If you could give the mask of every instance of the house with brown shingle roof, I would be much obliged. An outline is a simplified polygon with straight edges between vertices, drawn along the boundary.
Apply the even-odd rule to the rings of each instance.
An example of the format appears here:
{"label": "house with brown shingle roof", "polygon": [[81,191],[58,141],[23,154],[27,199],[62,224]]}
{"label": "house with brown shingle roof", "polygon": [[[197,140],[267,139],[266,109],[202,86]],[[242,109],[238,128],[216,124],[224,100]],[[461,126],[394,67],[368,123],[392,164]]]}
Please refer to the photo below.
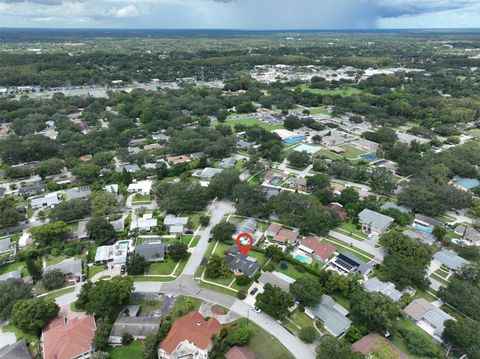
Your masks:
{"label": "house with brown shingle roof", "polygon": [[60,317],[53,320],[42,333],[43,351],[43,359],[70,359],[80,357],[88,358],[92,351],[92,342],[96,328],[96,324],[93,316],[85,316],[68,319],[64,317]]}
{"label": "house with brown shingle roof", "polygon": [[199,312],[191,312],[175,321],[166,338],[159,344],[158,353],[159,359],[171,359],[185,357],[194,359],[199,358],[208,358],[208,353],[212,347],[212,336],[219,333],[222,327],[218,320],[214,318],[205,319]]}
{"label": "house with brown shingle roof", "polygon": [[181,155],[177,156],[170,156],[166,158],[167,162],[173,165],[185,162],[189,162],[190,160],[190,156],[188,155]]}
{"label": "house with brown shingle roof", "polygon": [[[333,255],[336,250],[336,247],[330,243],[322,242],[317,238],[310,235],[300,242],[299,250],[304,250],[304,248],[309,249],[306,252],[311,255],[316,259],[325,262]],[[314,251],[311,254],[310,251]]]}
{"label": "house with brown shingle roof", "polygon": [[389,340],[375,333],[370,334],[365,336],[353,344],[351,348],[353,352],[358,352],[369,357],[368,354],[372,353],[376,349],[378,349],[382,345],[382,341],[386,342],[392,351],[400,359],[408,359],[409,357],[404,353]]}
{"label": "house with brown shingle roof", "polygon": [[258,358],[255,353],[252,352],[248,346],[233,346],[225,355],[225,359],[256,359]]}
{"label": "house with brown shingle roof", "polygon": [[293,242],[298,239],[299,233],[299,232],[295,230],[281,229],[277,234],[272,240],[280,244],[284,244],[287,242]]}

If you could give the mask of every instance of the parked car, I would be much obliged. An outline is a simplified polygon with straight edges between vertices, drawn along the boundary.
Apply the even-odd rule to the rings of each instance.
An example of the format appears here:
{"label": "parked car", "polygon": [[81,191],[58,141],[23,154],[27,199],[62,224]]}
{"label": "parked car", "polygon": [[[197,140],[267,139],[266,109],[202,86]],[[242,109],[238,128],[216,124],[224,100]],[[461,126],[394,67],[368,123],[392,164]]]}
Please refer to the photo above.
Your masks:
{"label": "parked car", "polygon": [[80,282],[81,277],[80,276],[76,276],[75,279],[77,283]]}
{"label": "parked car", "polygon": [[257,287],[253,288],[250,292],[250,295],[254,295],[258,290],[258,288]]}
{"label": "parked car", "polygon": [[125,275],[126,269],[125,265],[122,265],[120,269],[120,273],[123,275],[124,273]]}
{"label": "parked car", "polygon": [[193,234],[194,233],[192,229],[187,229],[185,232],[185,234]]}
{"label": "parked car", "polygon": [[257,313],[261,313],[262,312],[261,309],[257,308],[259,307],[254,307],[253,310],[254,311]]}

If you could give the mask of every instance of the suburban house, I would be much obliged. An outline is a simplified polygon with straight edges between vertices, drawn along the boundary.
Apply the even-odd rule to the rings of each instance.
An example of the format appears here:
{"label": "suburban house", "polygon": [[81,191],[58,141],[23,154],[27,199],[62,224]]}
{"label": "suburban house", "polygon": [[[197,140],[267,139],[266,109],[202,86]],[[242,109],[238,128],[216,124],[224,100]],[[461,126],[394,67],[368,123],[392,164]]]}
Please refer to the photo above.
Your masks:
{"label": "suburban house", "polygon": [[21,278],[21,274],[20,270],[16,270],[8,272],[0,275],[0,282],[5,281],[12,278],[16,279],[20,279]]}
{"label": "suburban house", "polygon": [[265,232],[265,236],[268,237],[272,237],[276,236],[281,229],[283,227],[279,224],[273,223],[269,225],[269,226]]}
{"label": "suburban house", "polygon": [[143,181],[139,181],[131,183],[127,188],[128,192],[137,193],[137,194],[146,195],[150,194],[153,182],[150,180],[141,180]]}
{"label": "suburban house", "polygon": [[232,157],[230,157],[222,159],[220,163],[219,162],[219,167],[225,169],[231,168],[234,167],[237,161],[236,159]]}
{"label": "suburban house", "polygon": [[190,160],[190,159],[189,155],[180,155],[178,156],[171,156],[166,158],[167,162],[173,165],[174,165],[185,162],[189,162]]}
{"label": "suburban house", "polygon": [[457,255],[454,251],[450,250],[443,249],[443,250],[436,252],[433,256],[433,260],[445,267],[454,272],[458,271],[464,266],[468,265],[468,261],[461,257]]}
{"label": "suburban house", "polygon": [[475,229],[476,228],[471,227],[467,227],[463,235],[463,240],[472,245],[480,246],[480,232]]}
{"label": "suburban house", "polygon": [[151,143],[153,144],[148,144],[143,147],[143,150],[147,151],[154,150],[159,150],[163,148],[163,146],[157,143]]}
{"label": "suburban house", "polygon": [[253,142],[249,142],[242,139],[237,139],[237,147],[241,149],[246,150],[255,145]]}
{"label": "suburban house", "polygon": [[444,328],[444,322],[447,320],[453,320],[455,319],[442,310],[426,300],[422,298],[419,298],[412,301],[408,306],[403,309],[403,313],[409,318],[413,320],[418,326],[432,336],[438,343],[442,343],[442,335]]}
{"label": "suburban house", "polygon": [[80,220],[78,223],[77,229],[74,233],[74,237],[77,239],[81,240],[86,239],[88,238],[88,234],[87,229],[88,220]]}
{"label": "suburban house", "polygon": [[394,284],[390,282],[384,282],[375,277],[367,280],[364,283],[365,290],[368,292],[378,292],[383,294],[387,296],[391,299],[396,302],[401,299],[402,293],[396,289]]}
{"label": "suburban house", "polygon": [[219,168],[207,167],[206,168],[200,169],[196,171],[191,175],[194,177],[195,177],[206,180],[210,180],[217,174],[223,171]]}
{"label": "suburban house", "polygon": [[127,256],[128,252],[128,243],[121,243],[117,242],[116,244],[103,246],[98,247],[95,256],[95,261],[94,259],[95,264],[106,264],[112,262],[113,265],[121,265],[126,263]]}
{"label": "suburban house", "polygon": [[236,226],[236,230],[233,236],[234,241],[240,233],[247,233],[251,234],[254,240],[254,244],[255,244],[260,240],[263,235],[263,232],[257,232],[256,227],[257,229],[257,222],[252,218],[247,218],[241,222]]}
{"label": "suburban house", "polygon": [[417,240],[425,244],[432,245],[435,241],[436,240],[434,236],[430,233],[421,229],[413,227],[410,228],[412,229],[407,229],[402,233],[412,239]]}
{"label": "suburban house", "polygon": [[166,248],[167,248],[166,244],[159,242],[145,242],[135,247],[135,253],[144,257],[147,262],[152,262],[163,261],[165,256]]}
{"label": "suburban house", "polygon": [[286,174],[282,173],[275,172],[271,171],[268,171],[264,176],[264,180],[268,182],[269,184],[277,186],[278,185],[287,177]]}
{"label": "suburban house", "polygon": [[0,198],[4,197],[6,192],[6,189],[4,187],[0,187]]}
{"label": "suburban house", "polygon": [[184,233],[185,229],[185,227],[188,223],[189,218],[187,217],[178,217],[174,215],[170,214],[167,214],[164,219],[163,225],[164,223],[164,225],[171,234],[180,234]]}
{"label": "suburban house", "polygon": [[65,190],[65,200],[68,201],[75,199],[87,198],[91,194],[91,190],[87,187],[81,187],[77,188],[74,188]]}
{"label": "suburban house", "polygon": [[82,273],[82,261],[81,259],[73,258],[67,258],[60,262],[60,263],[48,266],[44,269],[44,274],[49,272],[53,270],[58,270],[63,274],[66,276],[74,276],[81,275]]}
{"label": "suburban house", "polygon": [[432,229],[436,226],[440,227],[444,227],[445,226],[445,222],[436,219],[425,215],[419,214],[415,214],[414,226],[418,225],[422,226],[418,228],[426,227]]}
{"label": "suburban house", "polygon": [[337,337],[341,336],[350,326],[352,322],[347,316],[350,312],[340,305],[331,297],[325,294],[321,298],[319,304],[315,307],[305,307],[305,314],[312,319],[317,318],[322,321],[327,331],[334,336]]}
{"label": "suburban house", "polygon": [[112,345],[122,345],[122,337],[123,333],[130,333],[135,340],[144,340],[147,336],[158,332],[161,322],[161,318],[157,317],[139,316],[140,308],[138,305],[128,305],[124,306],[113,326],[108,339],[108,343]]}
{"label": "suburban house", "polygon": [[246,256],[241,253],[236,245],[232,245],[229,249],[227,254],[225,260],[231,271],[236,275],[245,275],[251,278],[257,271],[260,267],[255,258],[250,256]]}
{"label": "suburban house", "polygon": [[140,167],[136,164],[127,164],[129,163],[121,165],[120,165],[115,168],[115,172],[120,173],[122,173],[124,170],[129,173],[134,173],[140,171]]}
{"label": "suburban house", "polygon": [[137,154],[141,152],[141,149],[138,147],[128,147],[127,150],[129,153],[130,154]]}
{"label": "suburban house", "polygon": [[294,283],[296,280],[282,273],[275,271],[270,272],[262,272],[261,276],[258,278],[257,282],[263,286],[267,283],[280,288],[286,292],[290,292],[290,285]]}
{"label": "suburban house", "polygon": [[369,209],[365,209],[360,212],[358,216],[359,222],[362,226],[362,231],[367,234],[371,234],[375,236],[380,236],[384,234],[388,229],[394,220],[393,218],[371,210]]}
{"label": "suburban house", "polygon": [[356,257],[353,253],[346,252],[342,252],[335,257],[331,262],[331,264],[342,272],[347,274],[353,272],[357,272],[365,276],[369,273],[372,268],[369,264],[364,262]]}
{"label": "suburban house", "polygon": [[394,344],[389,340],[382,336],[376,333],[372,333],[365,336],[353,344],[351,348],[352,352],[358,352],[364,355],[369,358],[371,353],[375,350],[381,348],[382,342],[386,342],[387,344],[398,359],[409,359],[409,357],[404,353]]}
{"label": "suburban house", "polygon": [[144,231],[150,231],[152,228],[157,227],[158,223],[157,219],[153,218],[153,214],[151,213],[146,213],[142,217],[131,221],[130,230],[131,231],[135,230]]}
{"label": "suburban house", "polygon": [[257,355],[251,351],[249,347],[247,346],[234,346],[228,350],[225,354],[225,358],[228,359],[258,359]]}
{"label": "suburban house", "polygon": [[411,209],[407,207],[402,205],[398,205],[392,202],[385,202],[380,208],[383,210],[391,209],[395,209],[400,211],[403,213],[407,213],[411,211]]}
{"label": "suburban house", "polygon": [[30,359],[32,358],[27,346],[25,339],[23,339],[12,344],[6,345],[0,348],[0,359]]}
{"label": "suburban house", "polygon": [[[12,251],[12,243],[10,237],[5,238],[1,239],[0,240],[0,255],[3,254],[7,253]],[[13,243],[15,243],[14,241]]]}
{"label": "suburban house", "polygon": [[348,214],[347,212],[343,210],[343,206],[341,204],[337,203],[331,203],[327,205],[326,208],[332,211],[342,220],[346,220],[348,216]]}
{"label": "suburban house", "polygon": [[45,185],[43,181],[38,181],[28,184],[23,187],[19,188],[18,192],[23,195],[32,195],[37,194],[44,191],[45,189]]}
{"label": "suburban house", "polygon": [[70,319],[62,317],[58,317],[51,322],[42,332],[43,352],[43,359],[61,359],[84,358],[89,358],[91,353],[93,352],[92,343],[96,327],[94,316],[86,316],[84,317],[77,317]]}
{"label": "suburban house", "polygon": [[102,187],[104,190],[110,193],[117,194],[118,194],[119,190],[119,188],[118,184],[113,184]]}
{"label": "suburban house", "polygon": [[192,312],[175,321],[172,326],[166,338],[159,344],[158,353],[158,359],[186,358],[193,359],[207,359],[209,350],[213,347],[212,336],[219,333],[222,327],[218,320],[214,318],[205,319],[199,312]]}
{"label": "suburban house", "polygon": [[300,233],[296,230],[281,229],[277,234],[277,235],[273,237],[272,241],[279,243],[279,244],[292,243],[296,241]]}
{"label": "suburban house", "polygon": [[286,184],[295,188],[299,190],[303,191],[306,189],[307,181],[305,177],[295,177],[287,179]]}
{"label": "suburban house", "polygon": [[325,262],[333,255],[336,250],[336,247],[330,243],[322,242],[316,237],[309,236],[304,238],[300,243],[298,249],[310,255],[317,260]]}
{"label": "suburban house", "polygon": [[30,200],[30,204],[33,209],[37,209],[45,207],[52,208],[60,203],[58,197],[56,193],[50,193],[40,197],[33,198]]}

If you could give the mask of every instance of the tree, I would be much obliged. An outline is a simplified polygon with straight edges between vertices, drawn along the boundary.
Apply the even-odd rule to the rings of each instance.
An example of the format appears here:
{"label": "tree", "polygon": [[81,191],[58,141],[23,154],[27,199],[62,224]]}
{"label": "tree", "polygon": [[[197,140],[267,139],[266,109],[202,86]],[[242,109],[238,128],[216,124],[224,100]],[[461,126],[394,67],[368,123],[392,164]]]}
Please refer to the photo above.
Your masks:
{"label": "tree", "polygon": [[187,249],[188,249],[187,245],[181,242],[175,242],[168,247],[168,253],[169,257],[178,262],[179,261],[186,257],[188,253]]}
{"label": "tree", "polygon": [[51,220],[56,221],[61,221],[68,222],[84,218],[90,214],[90,202],[87,200],[79,198],[81,199],[73,199],[67,202],[62,202],[56,205],[52,210],[50,216]]}
{"label": "tree", "polygon": [[453,276],[447,288],[440,288],[439,297],[445,302],[457,309],[464,314],[475,320],[480,321],[480,289],[477,283],[473,285],[470,283],[457,276]]}
{"label": "tree", "polygon": [[127,273],[130,275],[144,275],[148,267],[148,264],[143,256],[140,255],[135,253],[135,254],[130,255],[127,261],[126,265]]}
{"label": "tree", "polygon": [[328,175],[324,174],[315,174],[314,176],[310,176],[306,178],[307,182],[307,188],[312,191],[317,191],[315,190],[323,189],[329,187],[330,183],[330,178]]}
{"label": "tree", "polygon": [[54,299],[36,298],[31,298],[27,299],[21,299],[14,304],[12,310],[12,321],[14,325],[25,332],[37,335],[40,333],[41,328],[53,318],[57,316],[60,308],[54,301]]}
{"label": "tree", "polygon": [[51,222],[38,227],[31,228],[30,232],[34,240],[38,242],[40,246],[47,246],[54,242],[62,241],[66,236],[68,232],[68,228],[65,222],[61,221]]}
{"label": "tree", "polygon": [[353,316],[358,319],[358,321],[365,324],[369,329],[384,332],[392,329],[395,321],[399,314],[399,310],[396,304],[388,297],[381,293],[373,292],[367,293],[360,290],[353,294],[350,301],[351,305],[350,309]]}
{"label": "tree", "polygon": [[92,212],[93,216],[107,216],[114,212],[118,205],[117,200],[117,196],[113,193],[104,191],[102,192],[96,192],[91,195],[91,200],[90,200]]}
{"label": "tree", "polygon": [[0,198],[0,228],[7,227],[12,227],[17,225],[20,221],[24,219],[24,216],[17,212],[14,198],[8,197],[6,198]]}
{"label": "tree", "polygon": [[210,217],[207,215],[202,215],[199,217],[199,221],[200,225],[204,226],[204,227],[208,226],[208,225],[210,221]]}
{"label": "tree", "polygon": [[268,216],[268,209],[266,205],[267,201],[266,194],[258,187],[252,186],[244,182],[238,184],[233,188],[232,193],[232,199],[235,203],[235,205],[238,214],[245,216],[255,216],[264,217]]}
{"label": "tree", "polygon": [[[154,333],[149,335],[145,338],[145,340],[143,346],[144,346],[143,353],[143,359],[157,359],[158,357],[158,345],[160,341],[160,338],[159,333]],[[162,327],[166,324],[162,323]]]}
{"label": "tree", "polygon": [[56,269],[49,271],[43,275],[43,283],[44,287],[48,290],[51,290],[59,288],[64,285],[65,281],[65,277],[61,271],[57,269]]}
{"label": "tree", "polygon": [[92,343],[95,350],[103,350],[107,349],[108,345],[108,340],[112,327],[112,326],[108,321],[103,318],[99,318],[97,321],[97,328],[94,335],[93,341]]}
{"label": "tree", "polygon": [[305,151],[301,152],[297,151],[292,151],[288,154],[287,158],[289,162],[292,167],[301,168],[305,168],[308,164],[310,161],[310,155]]}
{"label": "tree", "polygon": [[212,237],[214,241],[227,242],[231,241],[232,237],[236,230],[236,227],[232,224],[228,222],[224,221],[223,221],[214,226],[213,228],[211,234],[212,232]]}
{"label": "tree", "polygon": [[13,305],[18,301],[23,299],[27,299],[32,297],[32,285],[24,283],[23,279],[11,278],[4,281],[0,281],[0,320],[4,320],[10,317]]}
{"label": "tree", "polygon": [[471,319],[467,317],[459,317],[456,321],[452,320],[447,320],[444,324],[445,328],[442,335],[442,339],[453,349],[467,354],[468,358],[480,358],[480,322]]}
{"label": "tree", "polygon": [[357,203],[359,200],[359,195],[356,189],[352,187],[345,188],[347,189],[342,190],[339,198],[339,202],[344,206],[345,206]]}
{"label": "tree", "polygon": [[338,359],[360,359],[364,356],[359,353],[353,352],[350,351],[350,346],[343,341],[338,340],[330,334],[326,334],[320,337],[320,342],[317,348],[317,359],[333,358]]}
{"label": "tree", "polygon": [[314,307],[318,304],[323,293],[322,287],[318,281],[312,280],[307,277],[302,277],[290,285],[290,292],[303,306]]}
{"label": "tree", "polygon": [[441,241],[444,239],[448,232],[446,228],[438,226],[435,226],[433,229],[432,233],[436,240]]}
{"label": "tree", "polygon": [[299,338],[303,341],[307,343],[313,343],[317,337],[319,335],[318,334],[315,328],[311,326],[306,326],[308,327],[302,327],[300,330],[299,334]]}
{"label": "tree", "polygon": [[252,334],[248,329],[244,327],[240,327],[230,331],[229,332],[226,338],[226,342],[231,346],[236,346],[234,345],[242,346],[248,344]]}
{"label": "tree", "polygon": [[239,286],[245,286],[249,284],[251,280],[248,276],[244,275],[240,275],[235,277],[235,283]]}
{"label": "tree", "polygon": [[240,183],[239,175],[240,175],[239,171],[234,168],[230,168],[232,169],[227,169],[215,175],[211,180],[209,186],[210,191],[211,190],[212,194],[220,199],[222,198],[231,196],[233,189],[236,185]]}
{"label": "tree", "polygon": [[30,275],[34,281],[40,280],[42,276],[42,273],[40,265],[35,261],[29,258],[27,258],[25,262],[26,264],[27,270]]}
{"label": "tree", "polygon": [[205,273],[208,278],[216,279],[217,278],[221,277],[225,277],[229,274],[229,269],[224,259],[215,254],[210,257],[210,258],[206,266]]}
{"label": "tree", "polygon": [[83,163],[78,165],[72,169],[72,173],[76,176],[76,178],[86,184],[91,184],[95,182],[98,178],[100,174],[100,167],[92,163]]}
{"label": "tree", "polygon": [[313,233],[317,235],[326,235],[330,229],[335,227],[340,224],[340,218],[334,213],[326,209],[322,208],[313,208],[309,209],[306,209],[301,216],[299,225],[300,227],[300,233],[305,234]]}
{"label": "tree", "polygon": [[300,128],[302,126],[302,122],[301,121],[298,117],[291,115],[290,115],[286,117],[284,121],[284,127],[288,130],[292,131],[292,130]]}
{"label": "tree", "polygon": [[280,246],[273,244],[271,245],[269,245],[265,250],[265,255],[267,258],[271,258],[274,262],[278,262],[283,259],[285,258],[285,254],[284,254],[282,249]]}
{"label": "tree", "polygon": [[97,245],[103,244],[108,240],[112,238],[115,234],[113,226],[103,217],[92,217],[87,224],[86,229],[87,229],[87,233],[90,238],[95,241]]}
{"label": "tree", "polygon": [[293,305],[293,299],[292,295],[280,289],[280,288],[267,283],[264,287],[264,292],[257,295],[256,300],[256,306],[274,318],[280,320],[284,318],[288,313],[288,309]]}
{"label": "tree", "polygon": [[369,182],[371,187],[374,192],[380,194],[384,195],[388,195],[392,194],[396,187],[396,184],[393,176],[391,172],[386,169],[382,167],[375,167],[370,174],[370,180]]}
{"label": "tree", "polygon": [[169,213],[178,214],[182,212],[199,211],[203,210],[209,202],[211,193],[209,188],[203,187],[196,183],[179,182],[174,184],[160,184],[154,190],[157,201],[160,207]]}

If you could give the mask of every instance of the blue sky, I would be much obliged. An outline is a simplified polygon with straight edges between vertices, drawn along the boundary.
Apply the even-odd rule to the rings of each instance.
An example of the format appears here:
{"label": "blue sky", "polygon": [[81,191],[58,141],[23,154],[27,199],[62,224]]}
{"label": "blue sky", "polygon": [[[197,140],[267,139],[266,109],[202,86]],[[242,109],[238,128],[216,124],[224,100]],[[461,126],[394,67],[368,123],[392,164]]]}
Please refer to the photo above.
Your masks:
{"label": "blue sky", "polygon": [[94,28],[210,28],[233,29],[364,29],[389,28],[480,28],[480,0],[0,0],[0,27],[71,27]]}

